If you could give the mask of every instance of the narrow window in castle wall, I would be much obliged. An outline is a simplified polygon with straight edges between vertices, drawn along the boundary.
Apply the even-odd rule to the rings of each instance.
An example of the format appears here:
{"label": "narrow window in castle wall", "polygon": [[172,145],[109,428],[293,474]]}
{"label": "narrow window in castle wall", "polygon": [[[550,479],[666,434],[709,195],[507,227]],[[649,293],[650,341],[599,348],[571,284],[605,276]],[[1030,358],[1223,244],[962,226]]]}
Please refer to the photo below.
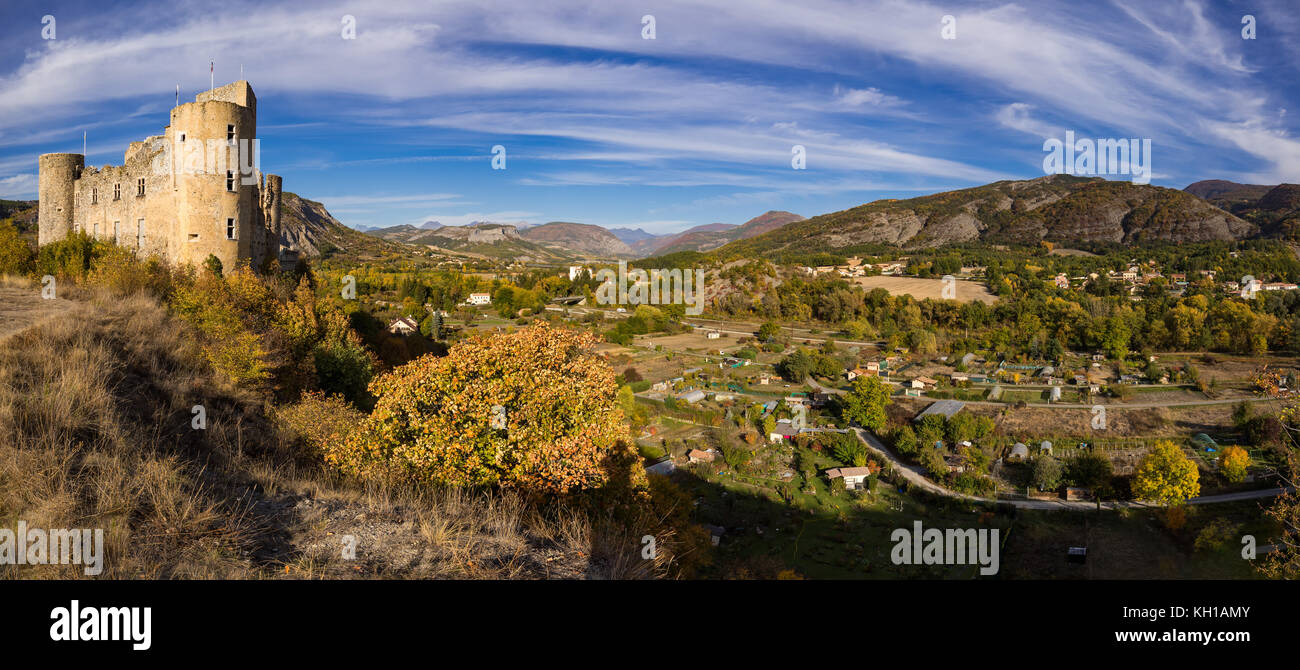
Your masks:
{"label": "narrow window in castle wall", "polygon": [[227,171],[226,180],[227,190],[232,192],[236,191],[236,183],[233,171]]}
{"label": "narrow window in castle wall", "polygon": [[119,221],[113,221],[113,240],[114,244],[119,243]]}
{"label": "narrow window in castle wall", "polygon": [[113,200],[120,200],[121,196],[121,187],[120,183],[116,183],[118,184],[114,184],[114,195]]}
{"label": "narrow window in castle wall", "polygon": [[142,198],[145,194],[145,179],[140,177],[137,181],[137,196]]}
{"label": "narrow window in castle wall", "polygon": [[228,124],[227,127],[227,141],[233,143],[236,139],[236,130],[234,125]]}
{"label": "narrow window in castle wall", "polygon": [[97,239],[99,236],[98,232],[99,226],[97,222],[93,224],[93,237]]}
{"label": "narrow window in castle wall", "polygon": [[237,239],[237,230],[234,218],[227,218],[226,223],[226,229],[227,239],[232,240]]}
{"label": "narrow window in castle wall", "polygon": [[145,230],[145,219],[142,218],[137,221],[137,248],[143,249],[146,237]]}
{"label": "narrow window in castle wall", "polygon": [[97,204],[97,189],[92,187],[91,192],[91,205]]}

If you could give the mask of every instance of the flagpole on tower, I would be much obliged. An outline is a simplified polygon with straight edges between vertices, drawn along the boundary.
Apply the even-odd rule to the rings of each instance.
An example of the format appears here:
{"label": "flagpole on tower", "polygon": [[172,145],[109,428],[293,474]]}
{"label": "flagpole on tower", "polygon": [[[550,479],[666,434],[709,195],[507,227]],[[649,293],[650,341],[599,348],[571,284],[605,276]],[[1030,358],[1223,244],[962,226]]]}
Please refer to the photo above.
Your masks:
{"label": "flagpole on tower", "polygon": [[179,107],[179,84],[177,84],[176,87],[176,99],[175,106]]}
{"label": "flagpole on tower", "polygon": [[83,160],[86,153],[86,131],[83,131],[83,150],[82,154],[83,156]]}
{"label": "flagpole on tower", "polygon": [[214,61],[210,61],[210,91],[214,89]]}

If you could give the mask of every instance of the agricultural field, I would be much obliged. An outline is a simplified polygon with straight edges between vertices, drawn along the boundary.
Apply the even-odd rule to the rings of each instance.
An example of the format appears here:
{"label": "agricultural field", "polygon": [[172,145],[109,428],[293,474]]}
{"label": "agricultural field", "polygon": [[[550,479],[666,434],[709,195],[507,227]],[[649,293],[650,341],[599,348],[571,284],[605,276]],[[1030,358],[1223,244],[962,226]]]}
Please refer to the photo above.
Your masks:
{"label": "agricultural field", "polygon": [[[907,294],[917,300],[932,299],[940,299],[942,295],[943,281],[939,279],[879,275],[855,278],[852,280],[868,292],[877,288],[883,288],[893,295]],[[957,280],[955,299],[961,302],[977,301],[991,304],[997,301],[997,297],[990,292],[983,283],[963,280]]]}

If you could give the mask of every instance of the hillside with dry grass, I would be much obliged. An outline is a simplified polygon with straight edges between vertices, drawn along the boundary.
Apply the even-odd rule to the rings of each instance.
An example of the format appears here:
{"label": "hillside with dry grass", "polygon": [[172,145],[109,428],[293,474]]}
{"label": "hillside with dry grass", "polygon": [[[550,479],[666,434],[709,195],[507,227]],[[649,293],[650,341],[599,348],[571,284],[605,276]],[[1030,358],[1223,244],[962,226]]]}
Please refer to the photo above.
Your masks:
{"label": "hillside with dry grass", "polygon": [[[104,528],[107,543],[104,578],[639,578],[665,574],[664,561],[642,561],[627,525],[574,504],[533,500],[507,489],[436,488],[344,478],[318,458],[316,440],[363,415],[351,406],[321,407],[322,398],[308,393],[296,402],[276,403],[271,396],[241,386],[212,366],[200,333],[146,290],[124,294],[99,285],[63,283],[56,306],[36,298],[40,287],[29,280],[6,278],[2,289],[7,328],[0,341],[0,528],[25,520],[30,528]],[[6,566],[0,568],[0,578],[80,578],[80,566]],[[203,406],[207,427],[194,428],[194,406]],[[344,544],[356,546],[355,560],[343,558]]]}

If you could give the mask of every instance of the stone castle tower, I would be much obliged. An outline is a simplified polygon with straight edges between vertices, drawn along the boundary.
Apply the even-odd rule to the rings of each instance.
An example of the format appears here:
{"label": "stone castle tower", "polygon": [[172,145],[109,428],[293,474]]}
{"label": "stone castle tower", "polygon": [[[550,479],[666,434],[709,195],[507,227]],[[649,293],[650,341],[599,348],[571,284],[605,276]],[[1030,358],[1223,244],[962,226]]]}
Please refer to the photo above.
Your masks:
{"label": "stone castle tower", "polygon": [[282,178],[260,173],[256,137],[256,99],[249,83],[243,80],[196,95],[195,102],[173,107],[165,134],[130,143],[121,166],[86,167],[83,154],[57,153],[39,156],[39,198],[38,241],[41,246],[62,239],[75,230],[136,250],[141,255],[158,255],[173,263],[200,265],[212,254],[229,270],[246,260],[257,270],[278,257],[281,245],[280,210]]}

